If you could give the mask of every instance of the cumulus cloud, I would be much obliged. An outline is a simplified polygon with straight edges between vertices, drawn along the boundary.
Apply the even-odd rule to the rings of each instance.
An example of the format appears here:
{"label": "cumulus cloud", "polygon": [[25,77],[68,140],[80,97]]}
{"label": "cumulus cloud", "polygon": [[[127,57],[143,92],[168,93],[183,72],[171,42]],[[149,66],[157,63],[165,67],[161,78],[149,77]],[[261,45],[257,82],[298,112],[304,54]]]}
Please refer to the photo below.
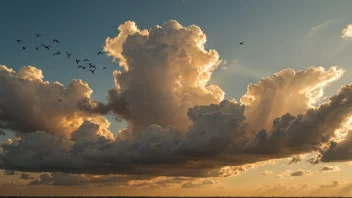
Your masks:
{"label": "cumulus cloud", "polygon": [[346,39],[352,37],[352,24],[348,24],[350,25],[346,25],[348,26],[342,30],[342,38]]}
{"label": "cumulus cloud", "polygon": [[[70,133],[70,137],[60,136],[54,136],[49,133],[39,131],[28,134],[21,134],[20,138],[2,144],[1,167],[6,168],[14,168],[26,171],[59,171],[64,170],[71,173],[120,174],[148,174],[156,176],[162,174],[166,176],[193,176],[200,177],[209,176],[213,177],[227,175],[227,171],[237,173],[242,169],[237,167],[242,165],[275,158],[286,157],[294,154],[312,151],[333,137],[333,131],[341,125],[350,111],[350,103],[352,92],[351,86],[345,86],[326,103],[322,104],[319,108],[311,109],[296,117],[289,114],[284,115],[274,120],[274,125],[270,131],[262,130],[253,136],[247,134],[247,125],[244,113],[246,107],[234,101],[223,101],[219,104],[196,106],[188,110],[187,114],[192,123],[185,134],[173,126],[163,127],[154,124],[143,129],[132,139],[117,138],[116,140],[106,138],[100,130],[100,126],[87,120],[76,130]],[[236,167],[233,169],[224,169],[225,166]],[[321,120],[329,119],[329,125]],[[175,163],[181,165],[175,167]],[[194,164],[195,159],[198,163]],[[167,167],[167,171],[163,170]]]}
{"label": "cumulus cloud", "polygon": [[23,173],[20,175],[20,179],[25,180],[31,180],[35,178],[29,174],[25,173]]}
{"label": "cumulus cloud", "polygon": [[280,173],[274,176],[274,178],[279,179],[288,179],[286,178],[290,175],[291,171],[292,170],[286,170],[284,171],[283,171]]}
{"label": "cumulus cloud", "polygon": [[11,170],[4,170],[3,175],[15,175],[16,174],[15,171]]}
{"label": "cumulus cloud", "polygon": [[292,157],[289,163],[287,164],[289,165],[295,163],[299,163],[301,160],[299,155],[295,156],[292,156]]}
{"label": "cumulus cloud", "polygon": [[22,67],[18,73],[5,66],[0,66],[0,95],[2,96],[0,99],[0,128],[9,129],[19,132],[32,132],[41,130],[54,135],[67,135],[78,128],[82,124],[84,120],[90,120],[97,123],[106,128],[109,124],[105,118],[101,116],[90,116],[78,110],[76,103],[84,98],[89,98],[93,91],[89,87],[87,83],[81,80],[73,80],[65,87],[61,84],[57,82],[51,83],[44,81],[42,71],[32,66]]}
{"label": "cumulus cloud", "polygon": [[312,107],[323,95],[324,88],[332,82],[340,78],[344,71],[344,70],[333,67],[326,71],[323,67],[310,67],[305,71],[300,71],[296,72],[291,69],[286,69],[279,72],[270,77],[261,79],[258,84],[252,84],[248,86],[247,92],[240,100],[242,104],[246,105],[246,110],[245,115],[247,118],[249,123],[254,131],[257,131],[263,129],[270,129],[273,125],[273,120],[278,117],[287,113],[289,113],[294,116],[304,113],[307,109]]}
{"label": "cumulus cloud", "polygon": [[311,171],[299,169],[300,170],[297,170],[291,173],[290,175],[293,176],[301,176],[310,175],[311,173]]}
{"label": "cumulus cloud", "polygon": [[129,21],[119,26],[120,33],[115,37],[106,39],[105,51],[111,56],[118,59],[125,70],[123,72],[117,71],[114,72],[114,77],[116,88],[109,91],[108,102],[106,106],[102,105],[98,105],[94,102],[86,102],[82,104],[83,108],[89,109],[93,112],[99,112],[106,113],[106,111],[111,110],[119,117],[121,117],[129,123],[129,128],[122,133],[131,135],[140,132],[142,128],[155,124],[165,127],[171,125],[182,131],[186,131],[191,124],[191,122],[187,115],[188,109],[198,105],[208,105],[212,103],[219,103],[224,97],[224,93],[217,85],[208,85],[212,72],[216,69],[220,62],[218,53],[214,50],[206,50],[204,46],[206,41],[206,35],[202,32],[200,28],[194,25],[184,27],[176,21],[172,20],[165,23],[161,26],[156,26],[148,30],[140,30],[135,23]]}
{"label": "cumulus cloud", "polygon": [[321,152],[320,160],[324,162],[332,162],[337,161],[341,162],[346,161],[351,161],[352,159],[352,134],[349,130],[347,136],[344,141],[343,140],[337,143],[338,142],[332,142],[327,150],[323,150]]}
{"label": "cumulus cloud", "polygon": [[[127,22],[119,27],[120,33],[115,37],[106,39],[105,51],[118,60],[124,71],[114,71],[115,88],[109,91],[107,104],[93,100],[90,96],[92,91],[86,82],[79,80],[72,80],[66,87],[57,82],[51,83],[44,81],[42,72],[34,67],[24,67],[17,73],[4,66],[0,66],[0,94],[5,97],[0,97],[0,128],[10,129],[16,131],[16,138],[1,145],[0,160],[0,168],[12,170],[39,172],[63,172],[73,174],[129,175],[154,178],[159,176],[204,178],[209,177],[223,177],[240,174],[252,167],[257,167],[252,163],[262,163],[266,161],[321,150],[335,138],[335,130],[339,129],[352,114],[352,85],[344,86],[326,102],[319,105],[315,104],[322,98],[324,88],[342,76],[344,70],[333,67],[327,70],[321,67],[311,67],[304,71],[296,71],[286,69],[249,86],[247,92],[241,99],[241,103],[231,100],[223,100],[224,92],[217,86],[208,84],[212,73],[219,63],[219,57],[216,50],[205,50],[206,37],[199,27],[192,25],[185,28],[175,21],[168,21],[161,26],[157,26],[147,30],[139,30],[134,22]],[[127,120],[128,127],[120,131],[117,137],[113,137],[108,129],[110,123],[101,115],[112,111],[117,118]],[[62,181],[70,181],[66,176],[51,174],[35,179],[31,184],[53,184],[56,177]],[[82,175],[71,180],[79,183],[85,180]]]}
{"label": "cumulus cloud", "polygon": [[318,171],[323,172],[333,172],[340,171],[340,168],[337,166],[331,166],[325,165],[322,167],[323,168]]}
{"label": "cumulus cloud", "polygon": [[343,180],[335,180],[337,181],[332,181],[334,182],[330,183],[321,184],[320,187],[325,188],[333,188],[338,186],[345,185],[349,183],[351,183]]}
{"label": "cumulus cloud", "polygon": [[262,172],[262,175],[271,175],[273,172],[269,170],[264,170],[266,171]]}

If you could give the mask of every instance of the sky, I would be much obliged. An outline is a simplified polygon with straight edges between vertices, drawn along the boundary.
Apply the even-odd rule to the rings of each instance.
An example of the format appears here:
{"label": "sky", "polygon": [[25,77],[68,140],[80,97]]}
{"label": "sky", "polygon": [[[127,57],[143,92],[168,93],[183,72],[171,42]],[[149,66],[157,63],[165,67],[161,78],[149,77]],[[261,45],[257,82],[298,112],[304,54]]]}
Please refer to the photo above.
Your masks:
{"label": "sky", "polygon": [[[349,133],[352,121],[352,93],[351,76],[352,24],[351,1],[312,0],[308,1],[282,1],[276,0],[258,1],[208,0],[98,1],[84,0],[51,2],[35,0],[31,1],[3,1],[0,9],[1,45],[4,49],[0,55],[0,189],[1,195],[93,195],[242,196],[271,195],[326,196],[352,196],[352,133]],[[97,66],[94,73],[76,67],[89,63]],[[39,45],[51,45],[50,52]],[[65,51],[72,54],[70,58],[65,55]],[[42,34],[38,39],[34,34]],[[60,50],[60,55],[53,54]]]}

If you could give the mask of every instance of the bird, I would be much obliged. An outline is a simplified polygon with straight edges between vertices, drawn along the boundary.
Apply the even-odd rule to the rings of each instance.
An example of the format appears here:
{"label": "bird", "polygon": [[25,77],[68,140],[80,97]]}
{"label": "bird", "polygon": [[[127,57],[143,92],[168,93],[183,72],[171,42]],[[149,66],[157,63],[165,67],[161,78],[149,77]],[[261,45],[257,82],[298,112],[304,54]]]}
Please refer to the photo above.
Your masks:
{"label": "bird", "polygon": [[36,50],[39,50],[39,47],[36,47]]}
{"label": "bird", "polygon": [[95,70],[88,70],[92,72],[93,75],[95,71]]}
{"label": "bird", "polygon": [[239,44],[242,45],[244,44],[244,41],[243,41]]}
{"label": "bird", "polygon": [[87,67],[85,65],[84,67],[79,65],[78,65],[77,69],[80,68],[82,68],[83,70]]}
{"label": "bird", "polygon": [[52,56],[59,55],[62,53],[60,51],[56,51],[56,53]]}
{"label": "bird", "polygon": [[48,50],[50,50],[50,47],[52,46],[47,46],[42,44],[41,46],[42,46]]}
{"label": "bird", "polygon": [[18,44],[23,40],[16,40]]}
{"label": "bird", "polygon": [[37,39],[38,38],[42,35],[40,34],[35,34]]}
{"label": "bird", "polygon": [[96,66],[92,65],[90,65],[89,68],[93,68],[96,69]]}
{"label": "bird", "polygon": [[106,70],[106,67],[104,65],[103,70]]}
{"label": "bird", "polygon": [[22,50],[25,50],[27,46],[22,46]]}
{"label": "bird", "polygon": [[65,51],[65,52],[68,57],[69,59],[72,54],[69,54],[69,53]]}
{"label": "bird", "polygon": [[89,61],[88,59],[85,59],[83,60],[84,62]]}
{"label": "bird", "polygon": [[102,52],[98,52],[97,55],[102,54],[104,53]]}
{"label": "bird", "polygon": [[55,39],[52,41],[58,43],[60,42],[56,39]]}
{"label": "bird", "polygon": [[76,60],[77,65],[80,61],[79,59],[76,59]]}

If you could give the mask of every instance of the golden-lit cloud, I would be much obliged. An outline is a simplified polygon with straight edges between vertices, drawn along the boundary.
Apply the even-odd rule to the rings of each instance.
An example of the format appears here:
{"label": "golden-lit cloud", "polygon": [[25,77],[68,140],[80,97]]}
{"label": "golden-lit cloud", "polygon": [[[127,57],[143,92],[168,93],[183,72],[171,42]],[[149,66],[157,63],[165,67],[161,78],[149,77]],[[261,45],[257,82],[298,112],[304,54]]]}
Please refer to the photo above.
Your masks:
{"label": "golden-lit cloud", "polygon": [[337,166],[333,166],[325,165],[318,171],[323,172],[334,172],[342,170]]}
{"label": "golden-lit cloud", "polygon": [[342,38],[346,39],[352,37],[352,24],[348,24],[350,25],[346,25],[348,26],[342,30]]}
{"label": "golden-lit cloud", "polygon": [[44,131],[47,133],[55,135],[68,135],[78,128],[86,119],[96,123],[100,124],[101,128],[103,134],[110,135],[107,129],[110,123],[102,116],[91,116],[77,109],[76,103],[82,99],[90,96],[93,92],[89,87],[87,83],[81,80],[73,80],[65,87],[58,82],[51,83],[42,80],[44,77],[41,70],[31,66],[21,68],[18,73],[5,66],[0,66],[0,96],[1,94],[0,103],[0,128],[11,129],[15,131],[22,132]]}

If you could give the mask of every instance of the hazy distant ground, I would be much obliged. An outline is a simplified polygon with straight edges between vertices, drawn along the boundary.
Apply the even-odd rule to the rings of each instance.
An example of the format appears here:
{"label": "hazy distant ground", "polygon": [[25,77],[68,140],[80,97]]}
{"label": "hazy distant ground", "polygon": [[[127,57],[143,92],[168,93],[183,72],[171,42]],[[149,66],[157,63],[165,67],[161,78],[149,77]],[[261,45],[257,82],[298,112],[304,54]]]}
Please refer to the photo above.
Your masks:
{"label": "hazy distant ground", "polygon": [[[0,198],[13,198],[32,197],[41,197],[45,198],[46,197],[65,198],[106,198],[104,197],[113,198],[140,198],[138,197],[145,198],[190,198],[239,198],[243,197],[244,198],[249,197],[254,198],[259,197],[264,198],[268,197],[273,198],[279,198],[283,197],[288,198],[297,198],[293,196],[214,196],[204,197],[184,196],[0,196]],[[343,197],[341,196],[315,196],[320,198],[325,197]],[[304,197],[315,198],[314,196],[302,196]]]}

